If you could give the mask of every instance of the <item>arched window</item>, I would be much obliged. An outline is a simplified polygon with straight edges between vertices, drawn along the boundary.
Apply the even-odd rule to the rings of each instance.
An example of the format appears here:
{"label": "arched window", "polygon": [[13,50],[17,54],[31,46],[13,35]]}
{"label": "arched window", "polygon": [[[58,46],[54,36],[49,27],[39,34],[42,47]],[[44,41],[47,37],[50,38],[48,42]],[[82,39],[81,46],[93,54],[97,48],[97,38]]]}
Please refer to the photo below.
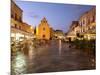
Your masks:
{"label": "arched window", "polygon": [[43,35],[43,38],[45,38],[45,35]]}
{"label": "arched window", "polygon": [[91,22],[95,22],[95,16],[93,16],[93,21]]}
{"label": "arched window", "polygon": [[11,18],[14,18],[13,14],[11,14]]}
{"label": "arched window", "polygon": [[45,27],[43,29],[45,32]]}

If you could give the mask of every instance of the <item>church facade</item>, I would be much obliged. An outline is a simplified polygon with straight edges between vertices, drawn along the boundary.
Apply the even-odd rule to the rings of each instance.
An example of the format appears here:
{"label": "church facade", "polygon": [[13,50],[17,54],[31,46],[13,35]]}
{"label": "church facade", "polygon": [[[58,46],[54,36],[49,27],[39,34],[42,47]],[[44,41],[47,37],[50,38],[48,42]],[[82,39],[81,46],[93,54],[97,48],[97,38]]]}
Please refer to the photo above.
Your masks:
{"label": "church facade", "polygon": [[41,20],[41,23],[39,25],[36,29],[36,35],[37,39],[46,40],[50,40],[50,28],[48,22],[45,17]]}

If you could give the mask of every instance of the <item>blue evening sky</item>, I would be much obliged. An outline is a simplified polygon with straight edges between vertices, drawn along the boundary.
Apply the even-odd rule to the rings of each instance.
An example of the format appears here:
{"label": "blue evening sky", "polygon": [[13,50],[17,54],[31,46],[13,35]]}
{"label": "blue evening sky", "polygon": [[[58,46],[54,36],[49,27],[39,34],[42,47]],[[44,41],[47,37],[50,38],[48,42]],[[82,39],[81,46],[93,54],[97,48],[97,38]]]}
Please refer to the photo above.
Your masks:
{"label": "blue evening sky", "polygon": [[38,26],[40,22],[43,17],[47,17],[45,18],[47,19],[50,26],[51,27],[54,29],[64,30],[62,31],[67,32],[69,28],[70,24],[71,26],[72,21],[77,20],[78,20],[81,15],[85,12],[91,9],[93,6],[89,5],[80,5],[66,4],[50,3],[36,2],[30,1],[15,1],[15,2],[23,11],[23,21],[29,24],[30,25],[34,26],[32,27]]}

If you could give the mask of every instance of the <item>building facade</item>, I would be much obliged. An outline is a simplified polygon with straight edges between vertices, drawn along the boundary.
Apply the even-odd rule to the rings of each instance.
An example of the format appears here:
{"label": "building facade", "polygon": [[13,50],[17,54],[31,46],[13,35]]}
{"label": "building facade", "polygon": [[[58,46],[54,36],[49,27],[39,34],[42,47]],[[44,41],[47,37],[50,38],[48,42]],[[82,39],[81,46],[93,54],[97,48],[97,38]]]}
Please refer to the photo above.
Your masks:
{"label": "building facade", "polygon": [[95,39],[96,37],[96,7],[93,8],[82,15],[79,20],[79,23],[81,27],[81,34],[85,35],[84,36],[84,38],[89,39]]}
{"label": "building facade", "polygon": [[66,36],[66,38],[70,39],[72,41],[77,38],[77,34],[80,33],[80,27],[78,21],[72,21],[72,23]]}
{"label": "building facade", "polygon": [[56,39],[64,39],[64,34],[62,30],[55,30],[54,33],[53,33]]}
{"label": "building facade", "polygon": [[50,39],[54,39],[54,30],[51,26],[50,31]]}
{"label": "building facade", "polygon": [[23,13],[22,9],[21,9],[16,5],[14,1],[11,0],[11,40],[14,41],[19,41],[26,38],[31,38],[33,36],[34,32],[32,31],[34,31],[33,27],[32,27],[26,23],[23,23],[22,18]]}
{"label": "building facade", "polygon": [[47,18],[43,18],[41,21],[41,22],[37,28],[36,29],[36,35],[37,39],[50,40],[50,28],[48,23],[46,19]]}
{"label": "building facade", "polygon": [[75,38],[79,39],[83,39],[83,38],[88,40],[95,39],[96,39],[96,7],[93,7],[93,8],[81,15],[81,16],[78,21],[73,21],[70,27],[68,33],[67,31],[67,36],[66,37],[71,39],[72,40],[77,39]]}

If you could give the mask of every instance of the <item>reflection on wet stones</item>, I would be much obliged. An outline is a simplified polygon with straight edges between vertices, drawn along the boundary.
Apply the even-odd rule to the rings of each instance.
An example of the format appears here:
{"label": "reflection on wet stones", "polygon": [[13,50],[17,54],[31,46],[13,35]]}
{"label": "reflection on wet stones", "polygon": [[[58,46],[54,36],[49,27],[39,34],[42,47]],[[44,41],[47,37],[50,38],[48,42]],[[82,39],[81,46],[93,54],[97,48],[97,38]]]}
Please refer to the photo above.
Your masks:
{"label": "reflection on wet stones", "polygon": [[25,55],[19,52],[17,52],[16,56],[12,61],[12,68],[11,66],[12,71],[12,75],[17,75],[21,74],[26,73],[27,65],[26,59]]}
{"label": "reflection on wet stones", "polygon": [[[25,65],[22,70],[25,70],[23,71],[19,70],[23,73],[35,73],[50,72],[65,71],[76,70],[93,69],[95,68],[94,61],[96,60],[93,60],[90,61],[91,58],[87,55],[81,50],[76,49],[72,48],[65,47],[69,44],[67,43],[63,43],[64,42],[60,43],[61,44],[62,44],[62,47],[60,47],[60,53],[59,52],[59,43],[57,41],[55,42],[52,41],[49,45],[45,45],[47,46],[41,44],[41,46],[35,47],[31,45],[30,44],[28,48],[29,50],[28,55],[25,55],[25,59],[27,63],[28,64],[22,64]],[[15,56],[16,58],[19,56]],[[23,56],[23,52],[22,55],[21,57]],[[60,55],[58,54],[62,54]],[[93,58],[94,58],[93,56],[92,60]],[[20,58],[22,59],[24,58],[22,58]],[[26,59],[27,57],[27,61]],[[21,69],[20,67],[19,69]],[[20,56],[20,53],[19,54]]]}

